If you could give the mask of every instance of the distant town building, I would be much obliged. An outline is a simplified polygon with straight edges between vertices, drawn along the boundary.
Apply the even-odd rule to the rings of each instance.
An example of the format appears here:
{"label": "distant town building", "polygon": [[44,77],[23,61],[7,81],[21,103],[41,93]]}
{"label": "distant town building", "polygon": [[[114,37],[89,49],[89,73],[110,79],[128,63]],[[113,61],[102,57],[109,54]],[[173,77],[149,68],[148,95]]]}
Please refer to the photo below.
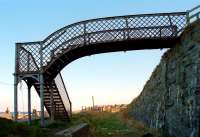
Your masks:
{"label": "distant town building", "polygon": [[110,112],[114,113],[119,112],[127,108],[127,104],[121,104],[117,105],[95,105],[94,107],[88,106],[90,107],[82,106],[82,112],[86,111],[90,111],[105,112]]}
{"label": "distant town building", "polygon": [[38,119],[39,117],[39,112],[36,112],[38,111],[34,108],[32,112],[32,119]]}
{"label": "distant town building", "polygon": [[6,111],[0,114],[0,116],[1,118],[12,119],[12,114],[10,112],[9,108],[7,107]]}
{"label": "distant town building", "polygon": [[[10,111],[8,108],[4,111],[6,112],[0,113],[0,118],[13,119],[12,113],[10,113]],[[18,115],[18,120],[28,120],[28,113],[26,112],[19,112]],[[32,117],[32,119],[39,119],[40,117],[40,111],[38,111],[34,108],[31,115]],[[48,112],[46,110],[45,113],[44,112],[46,118],[50,117],[49,116]]]}

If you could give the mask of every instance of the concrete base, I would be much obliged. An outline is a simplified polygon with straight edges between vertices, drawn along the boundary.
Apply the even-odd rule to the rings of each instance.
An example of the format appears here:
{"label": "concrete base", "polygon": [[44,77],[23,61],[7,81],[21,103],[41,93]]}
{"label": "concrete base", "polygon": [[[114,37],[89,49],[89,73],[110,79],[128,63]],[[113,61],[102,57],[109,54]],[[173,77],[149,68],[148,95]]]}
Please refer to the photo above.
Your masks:
{"label": "concrete base", "polygon": [[81,124],[80,124],[76,126],[74,126],[70,128],[60,131],[55,134],[55,137],[80,137],[81,134],[81,137],[87,137],[88,135],[89,129],[89,125],[87,123],[83,123]]}

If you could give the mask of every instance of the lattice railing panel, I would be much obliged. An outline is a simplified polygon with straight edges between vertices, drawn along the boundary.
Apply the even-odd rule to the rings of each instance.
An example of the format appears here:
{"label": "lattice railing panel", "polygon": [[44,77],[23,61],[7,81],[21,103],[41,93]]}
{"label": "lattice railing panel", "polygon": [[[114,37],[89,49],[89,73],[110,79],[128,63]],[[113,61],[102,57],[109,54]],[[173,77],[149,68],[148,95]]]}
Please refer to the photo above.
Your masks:
{"label": "lattice railing panel", "polygon": [[116,18],[118,19],[112,18],[114,19],[110,18],[112,19],[98,20],[96,20],[89,22],[86,23],[86,33],[88,33],[100,31],[110,30],[117,29],[121,29],[126,28],[126,20],[123,18]]}
{"label": "lattice railing panel", "polygon": [[18,70],[16,71],[21,72],[32,72],[39,71],[39,67],[35,61],[35,59],[32,54],[32,53],[28,51],[28,50],[23,47],[21,47],[18,52],[19,54],[18,63],[19,67],[18,65]]}
{"label": "lattice railing panel", "polygon": [[20,43],[20,47],[23,49],[24,49],[28,52],[30,53],[34,60],[34,61],[39,68],[40,66],[40,45],[41,47],[40,42],[32,42],[30,43]]}
{"label": "lattice railing panel", "polygon": [[43,65],[45,66],[47,62],[48,62],[52,55],[49,51],[52,51],[56,49],[60,49],[59,46],[64,44],[66,42],[77,36],[82,35],[83,35],[84,30],[83,29],[83,24],[77,24],[79,25],[72,26],[68,28],[64,29],[66,30],[61,32],[63,33],[60,33],[59,37],[53,39],[47,44],[46,42],[44,45],[43,52],[43,56],[44,60]]}
{"label": "lattice railing panel", "polygon": [[128,19],[128,23],[130,28],[146,27],[159,26],[167,26],[171,25],[169,21],[169,17],[167,16],[155,16],[147,17],[149,16],[145,16],[143,17],[133,17]]}
{"label": "lattice railing panel", "polygon": [[184,15],[176,15],[174,16],[170,16],[172,24],[177,27],[177,30],[180,35],[181,32],[181,30],[182,32],[186,25],[186,16]]}
{"label": "lattice railing panel", "polygon": [[117,30],[115,31],[111,31],[103,32],[93,33],[89,34],[87,38],[89,38],[86,40],[88,40],[87,42],[91,44],[96,43],[101,43],[106,41],[107,42],[113,41],[113,40],[117,41],[118,40],[122,40],[124,37],[124,31],[122,30]]}
{"label": "lattice railing panel", "polygon": [[19,70],[17,70],[21,72],[28,71],[28,53],[22,50],[19,51],[20,56],[19,63]]}

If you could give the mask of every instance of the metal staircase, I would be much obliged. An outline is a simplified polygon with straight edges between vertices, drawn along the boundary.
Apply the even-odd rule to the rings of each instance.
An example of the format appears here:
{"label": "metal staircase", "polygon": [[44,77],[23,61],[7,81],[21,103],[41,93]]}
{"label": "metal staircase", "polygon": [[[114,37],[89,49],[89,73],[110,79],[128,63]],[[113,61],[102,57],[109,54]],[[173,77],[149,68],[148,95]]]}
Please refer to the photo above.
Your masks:
{"label": "metal staircase", "polygon": [[[46,109],[50,116],[53,115],[54,119],[69,119],[69,118],[71,114],[71,102],[69,98],[68,94],[63,81],[61,74],[59,73],[54,80],[53,80],[49,82],[45,82],[44,85],[44,105]],[[38,94],[40,95],[40,85],[38,82],[34,84],[34,86]]]}

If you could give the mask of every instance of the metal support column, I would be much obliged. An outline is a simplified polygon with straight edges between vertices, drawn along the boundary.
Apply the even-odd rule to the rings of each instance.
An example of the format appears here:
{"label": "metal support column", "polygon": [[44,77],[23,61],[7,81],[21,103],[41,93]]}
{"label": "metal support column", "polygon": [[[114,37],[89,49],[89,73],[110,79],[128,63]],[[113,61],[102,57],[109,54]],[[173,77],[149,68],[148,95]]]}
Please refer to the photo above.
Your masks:
{"label": "metal support column", "polygon": [[54,119],[54,114],[55,116],[54,112],[55,113],[54,109],[55,111],[55,108],[53,100],[53,84],[52,86],[53,81],[50,85],[50,97],[51,111],[51,120],[53,123]]}
{"label": "metal support column", "polygon": [[44,87],[43,74],[40,74],[40,99],[41,111],[40,115],[41,119],[41,127],[44,127],[45,126],[44,121]]}
{"label": "metal support column", "polygon": [[28,84],[28,123],[31,124],[31,86],[32,85]]}
{"label": "metal support column", "polygon": [[18,87],[17,89],[18,81],[18,77],[17,72],[18,74],[19,61],[19,57],[18,52],[19,54],[18,48],[19,50],[19,46],[16,42],[15,51],[15,66],[14,81],[14,120],[17,121],[18,117]]}
{"label": "metal support column", "polygon": [[14,74],[14,120],[17,121],[18,117],[18,91],[17,87],[18,81],[18,76],[17,78],[16,74]]}
{"label": "metal support column", "polygon": [[39,82],[40,80],[40,97],[41,111],[41,115],[40,113],[41,117],[41,127],[45,127],[44,116],[44,84],[43,69],[43,54],[42,49],[42,45],[41,43],[40,52],[40,77]]}

